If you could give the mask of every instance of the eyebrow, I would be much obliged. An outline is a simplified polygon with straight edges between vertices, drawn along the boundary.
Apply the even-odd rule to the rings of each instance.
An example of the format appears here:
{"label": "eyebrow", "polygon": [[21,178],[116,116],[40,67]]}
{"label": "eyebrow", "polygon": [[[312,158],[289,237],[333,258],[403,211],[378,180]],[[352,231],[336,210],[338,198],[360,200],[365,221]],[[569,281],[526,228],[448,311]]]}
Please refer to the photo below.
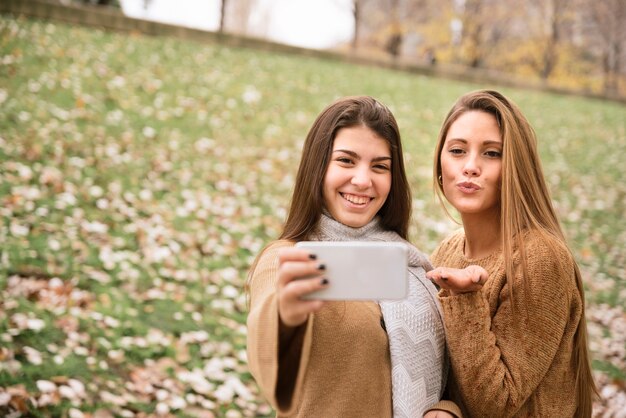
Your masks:
{"label": "eyebrow", "polygon": [[[350,150],[338,149],[337,150],[333,150],[333,154],[337,152],[339,152],[347,154],[353,157],[354,158],[360,159],[360,156],[355,152]],[[373,162],[376,162],[388,160],[392,160],[391,156],[380,156],[372,159]]]}
{"label": "eyebrow", "polygon": [[[493,144],[497,145],[501,145],[504,143],[500,140],[485,140],[481,143],[484,145],[493,145]],[[446,139],[445,143],[446,142],[459,141],[459,142],[468,143],[467,139],[461,138],[449,138],[451,139]]]}

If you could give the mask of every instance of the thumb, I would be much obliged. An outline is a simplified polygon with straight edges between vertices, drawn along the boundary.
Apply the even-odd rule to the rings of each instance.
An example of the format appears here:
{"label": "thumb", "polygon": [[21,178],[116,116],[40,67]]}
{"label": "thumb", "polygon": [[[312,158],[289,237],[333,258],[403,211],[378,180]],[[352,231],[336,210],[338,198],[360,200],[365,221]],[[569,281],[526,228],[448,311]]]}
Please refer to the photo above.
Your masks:
{"label": "thumb", "polygon": [[485,269],[480,266],[475,265],[477,266],[471,266],[471,271],[472,275],[471,279],[474,283],[483,285],[486,281],[488,277],[488,273]]}

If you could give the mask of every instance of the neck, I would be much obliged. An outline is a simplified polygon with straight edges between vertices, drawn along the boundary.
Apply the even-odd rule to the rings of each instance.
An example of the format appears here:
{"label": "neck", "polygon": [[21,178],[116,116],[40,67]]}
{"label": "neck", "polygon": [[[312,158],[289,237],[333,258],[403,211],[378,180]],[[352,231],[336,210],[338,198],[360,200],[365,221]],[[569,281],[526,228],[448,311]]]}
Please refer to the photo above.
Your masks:
{"label": "neck", "polygon": [[489,255],[497,250],[501,248],[501,238],[500,217],[499,212],[486,216],[484,214],[476,215],[467,214],[462,216],[462,221],[465,234],[465,242],[464,255],[468,258],[473,259],[482,258]]}

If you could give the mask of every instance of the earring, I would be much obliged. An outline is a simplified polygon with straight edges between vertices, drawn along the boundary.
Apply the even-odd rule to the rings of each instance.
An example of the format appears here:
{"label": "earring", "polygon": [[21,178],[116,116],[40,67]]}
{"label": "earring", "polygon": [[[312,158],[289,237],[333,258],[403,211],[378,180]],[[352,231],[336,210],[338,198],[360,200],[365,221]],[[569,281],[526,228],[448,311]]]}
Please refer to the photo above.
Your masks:
{"label": "earring", "polygon": [[442,177],[440,174],[438,177],[438,181],[439,185],[443,185],[443,182]]}

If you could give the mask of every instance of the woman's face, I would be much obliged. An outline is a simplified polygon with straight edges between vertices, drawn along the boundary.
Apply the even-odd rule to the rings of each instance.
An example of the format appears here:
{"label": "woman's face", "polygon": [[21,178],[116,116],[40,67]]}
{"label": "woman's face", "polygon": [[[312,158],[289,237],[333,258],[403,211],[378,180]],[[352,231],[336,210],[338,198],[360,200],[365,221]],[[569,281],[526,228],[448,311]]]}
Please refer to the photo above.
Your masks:
{"label": "woman's face", "polygon": [[463,215],[485,215],[492,214],[494,210],[499,210],[500,199],[503,141],[495,116],[482,111],[468,111],[460,116],[449,128],[440,157],[443,188],[446,199]]}
{"label": "woman's face", "polygon": [[365,126],[356,126],[341,129],[337,132],[333,145],[333,149],[329,165],[324,178],[323,191],[324,205],[334,219],[348,226],[356,228],[364,226],[373,219],[385,202],[389,193],[391,185],[391,169],[392,165],[390,148],[387,141]]}

